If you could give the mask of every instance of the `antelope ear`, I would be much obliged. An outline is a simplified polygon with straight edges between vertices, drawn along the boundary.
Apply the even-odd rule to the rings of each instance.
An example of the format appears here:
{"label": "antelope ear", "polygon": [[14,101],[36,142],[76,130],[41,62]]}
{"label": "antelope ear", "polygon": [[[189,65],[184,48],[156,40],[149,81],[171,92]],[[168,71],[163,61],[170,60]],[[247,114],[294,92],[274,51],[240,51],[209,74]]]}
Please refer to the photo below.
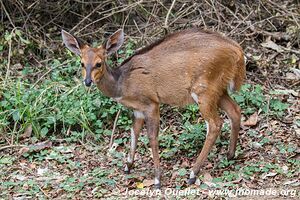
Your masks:
{"label": "antelope ear", "polygon": [[122,29],[120,29],[118,30],[109,37],[105,45],[104,45],[107,52],[107,55],[109,55],[117,51],[122,45],[124,41],[124,33]]}
{"label": "antelope ear", "polygon": [[69,33],[63,30],[61,31],[62,35],[62,38],[64,43],[69,50],[77,55],[80,55],[81,51],[81,47],[83,46],[79,40],[78,40],[73,36]]}

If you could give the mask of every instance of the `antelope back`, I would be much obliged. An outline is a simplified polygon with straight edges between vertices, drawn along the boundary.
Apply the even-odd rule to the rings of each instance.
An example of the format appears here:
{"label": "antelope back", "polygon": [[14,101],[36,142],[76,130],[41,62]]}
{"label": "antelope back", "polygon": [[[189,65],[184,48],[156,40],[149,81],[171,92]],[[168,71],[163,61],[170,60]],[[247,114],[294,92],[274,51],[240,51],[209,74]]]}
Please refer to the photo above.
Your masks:
{"label": "antelope back", "polygon": [[200,94],[206,91],[211,91],[211,98],[218,98],[230,87],[235,90],[239,88],[245,75],[244,57],[241,47],[236,43],[216,33],[205,31],[200,31],[197,29],[193,29],[172,34],[161,40],[138,52],[132,57],[123,63],[120,68],[127,73],[126,77],[122,82],[124,96],[137,95],[145,96],[152,101],[181,106],[195,102],[191,95],[193,93]]}

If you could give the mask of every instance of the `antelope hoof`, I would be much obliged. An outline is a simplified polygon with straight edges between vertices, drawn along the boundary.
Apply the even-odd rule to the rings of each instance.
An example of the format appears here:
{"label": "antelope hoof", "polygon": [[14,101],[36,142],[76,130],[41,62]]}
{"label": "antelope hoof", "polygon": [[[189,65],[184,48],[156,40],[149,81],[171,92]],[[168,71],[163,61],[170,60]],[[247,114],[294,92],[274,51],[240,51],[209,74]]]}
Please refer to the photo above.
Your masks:
{"label": "antelope hoof", "polygon": [[130,171],[131,165],[127,164],[125,164],[124,173],[126,174],[130,174]]}
{"label": "antelope hoof", "polygon": [[[161,184],[160,175],[157,177],[155,177],[154,182],[154,188],[156,189],[160,189],[161,188]],[[155,172],[160,172],[158,170]]]}
{"label": "antelope hoof", "polygon": [[196,177],[192,178],[189,178],[188,180],[188,184],[191,185],[195,183],[196,181]]}
{"label": "antelope hoof", "polygon": [[157,189],[161,189],[161,183],[156,183],[158,184],[154,184],[154,188]]}
{"label": "antelope hoof", "polygon": [[130,175],[130,170],[128,169],[126,170],[125,168],[124,173],[128,175],[129,173]]}

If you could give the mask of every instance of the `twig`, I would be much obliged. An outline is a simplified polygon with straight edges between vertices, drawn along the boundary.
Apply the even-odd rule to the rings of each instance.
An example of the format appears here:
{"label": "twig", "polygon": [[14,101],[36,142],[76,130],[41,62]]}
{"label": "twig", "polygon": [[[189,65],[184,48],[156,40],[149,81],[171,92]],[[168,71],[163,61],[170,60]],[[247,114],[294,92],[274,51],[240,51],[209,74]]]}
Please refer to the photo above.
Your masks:
{"label": "twig", "polygon": [[141,36],[141,41],[143,41],[144,35],[141,31],[137,24],[135,20],[133,20],[134,23],[137,29]]}
{"label": "twig", "polygon": [[113,144],[114,138],[114,134],[117,123],[117,121],[119,117],[121,110],[122,109],[120,109],[117,114],[115,118],[113,127],[111,136],[109,146],[110,150],[111,149]]}
{"label": "twig", "polygon": [[51,199],[52,198],[48,195],[47,194],[41,187],[39,184],[36,184],[40,190],[47,198]]}
{"label": "twig", "polygon": [[[9,39],[9,43],[8,41],[9,45],[8,54],[8,59],[6,72],[5,79],[3,84],[5,87],[6,83],[7,79],[8,79],[10,66],[11,57],[12,47],[12,39]],[[15,28],[11,31],[11,34],[14,32]],[[2,4],[2,1],[1,2]]]}
{"label": "twig", "polygon": [[164,24],[164,28],[168,28],[168,22],[169,16],[174,5],[176,1],[177,0],[173,0],[171,5],[167,13]]}
{"label": "twig", "polygon": [[227,35],[231,35],[236,32],[234,31],[242,24],[244,24],[247,19],[252,15],[253,11],[253,10],[244,18],[243,19],[243,20],[239,22],[239,24],[234,27]]}
{"label": "twig", "polygon": [[123,12],[127,10],[129,8],[135,7],[136,6],[140,4],[141,2],[142,4],[142,0],[137,2],[136,2],[129,5],[128,6],[121,9],[117,11],[111,13],[105,16],[90,23],[85,26],[79,30],[74,33],[77,34],[86,29],[88,29],[86,28],[98,22],[111,16],[117,13]]}
{"label": "twig", "polygon": [[[195,4],[194,4],[190,6],[181,12],[182,13],[177,13],[178,15],[178,17],[174,19],[171,23],[168,24],[171,25],[177,21],[177,20],[186,16],[187,16],[192,13],[196,10],[198,9],[196,8],[195,8]],[[192,8],[194,8],[192,11],[188,11]]]}
{"label": "twig", "polygon": [[2,6],[4,11],[8,18],[11,24],[15,29],[16,27],[12,20],[11,19],[11,18],[4,5],[2,1],[3,0],[0,0],[1,6]]}
{"label": "twig", "polygon": [[8,146],[4,146],[0,147],[0,151],[1,151],[8,148],[13,148],[26,147],[26,145],[6,145]]}
{"label": "twig", "polygon": [[241,31],[238,33],[237,34],[237,35],[241,34],[250,28],[252,27],[250,26],[253,26],[257,24],[261,24],[263,22],[267,21],[271,19],[277,18],[284,17],[284,15],[275,15],[270,17],[269,17],[260,21],[258,21],[254,23],[249,25]]}
{"label": "twig", "polygon": [[215,14],[218,20],[216,21],[218,21],[217,30],[219,30],[220,26],[221,22],[222,23],[219,15],[220,15],[218,11],[215,6],[214,2],[211,0],[211,5],[208,1],[207,3],[207,0],[205,0],[206,3],[212,7]]}
{"label": "twig", "polygon": [[102,4],[100,4],[86,16],[78,23],[69,31],[71,32],[76,29],[79,25],[87,19],[96,11],[101,7],[104,5]]}

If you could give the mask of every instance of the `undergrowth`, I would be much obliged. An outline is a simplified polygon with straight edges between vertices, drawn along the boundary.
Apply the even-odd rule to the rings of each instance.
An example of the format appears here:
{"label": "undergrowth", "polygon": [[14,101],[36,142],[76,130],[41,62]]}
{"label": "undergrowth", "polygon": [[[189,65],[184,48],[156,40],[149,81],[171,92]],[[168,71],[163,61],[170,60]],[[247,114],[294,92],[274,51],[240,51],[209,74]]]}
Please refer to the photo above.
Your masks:
{"label": "undergrowth", "polygon": [[[18,144],[18,139],[28,128],[32,128],[32,141],[50,138],[63,137],[68,138],[73,141],[79,140],[83,141],[87,136],[91,136],[97,141],[101,141],[111,135],[112,128],[114,119],[118,111],[121,110],[121,114],[117,122],[117,127],[120,132],[129,130],[132,123],[132,112],[109,98],[105,97],[101,93],[95,86],[89,89],[84,87],[81,80],[80,67],[80,59],[66,51],[65,59],[54,59],[49,62],[47,66],[47,71],[42,74],[39,79],[31,79],[30,75],[37,72],[29,63],[25,64],[16,77],[10,77],[6,78],[1,81],[0,106],[0,131],[7,137],[14,137],[14,141]],[[203,123],[199,124],[195,123],[200,115],[197,105],[189,105],[182,111],[181,124],[181,134],[177,135],[172,135],[162,134],[160,138],[161,142],[161,146],[166,148],[161,156],[168,157],[174,155],[179,150],[185,150],[198,149],[205,137],[206,131]],[[265,94],[262,85],[256,85],[244,84],[240,92],[232,95],[236,102],[240,105],[245,116],[249,116],[255,112],[259,112],[270,117],[274,116],[279,117],[283,116],[288,104],[281,101],[281,100]],[[29,45],[30,41],[24,39],[20,31],[15,31],[15,33],[6,33],[0,44],[2,51],[9,47],[10,42],[18,42],[23,45]],[[123,49],[118,52],[119,56],[109,61],[110,65],[120,63],[127,57],[133,54],[135,43],[131,40],[126,43]],[[3,59],[0,64],[3,70],[9,61],[7,59]],[[120,144],[128,141],[120,139],[116,141]],[[189,155],[193,155],[196,151],[190,151]],[[172,108],[171,112],[176,110],[176,108]],[[18,51],[14,53],[18,56]]]}

